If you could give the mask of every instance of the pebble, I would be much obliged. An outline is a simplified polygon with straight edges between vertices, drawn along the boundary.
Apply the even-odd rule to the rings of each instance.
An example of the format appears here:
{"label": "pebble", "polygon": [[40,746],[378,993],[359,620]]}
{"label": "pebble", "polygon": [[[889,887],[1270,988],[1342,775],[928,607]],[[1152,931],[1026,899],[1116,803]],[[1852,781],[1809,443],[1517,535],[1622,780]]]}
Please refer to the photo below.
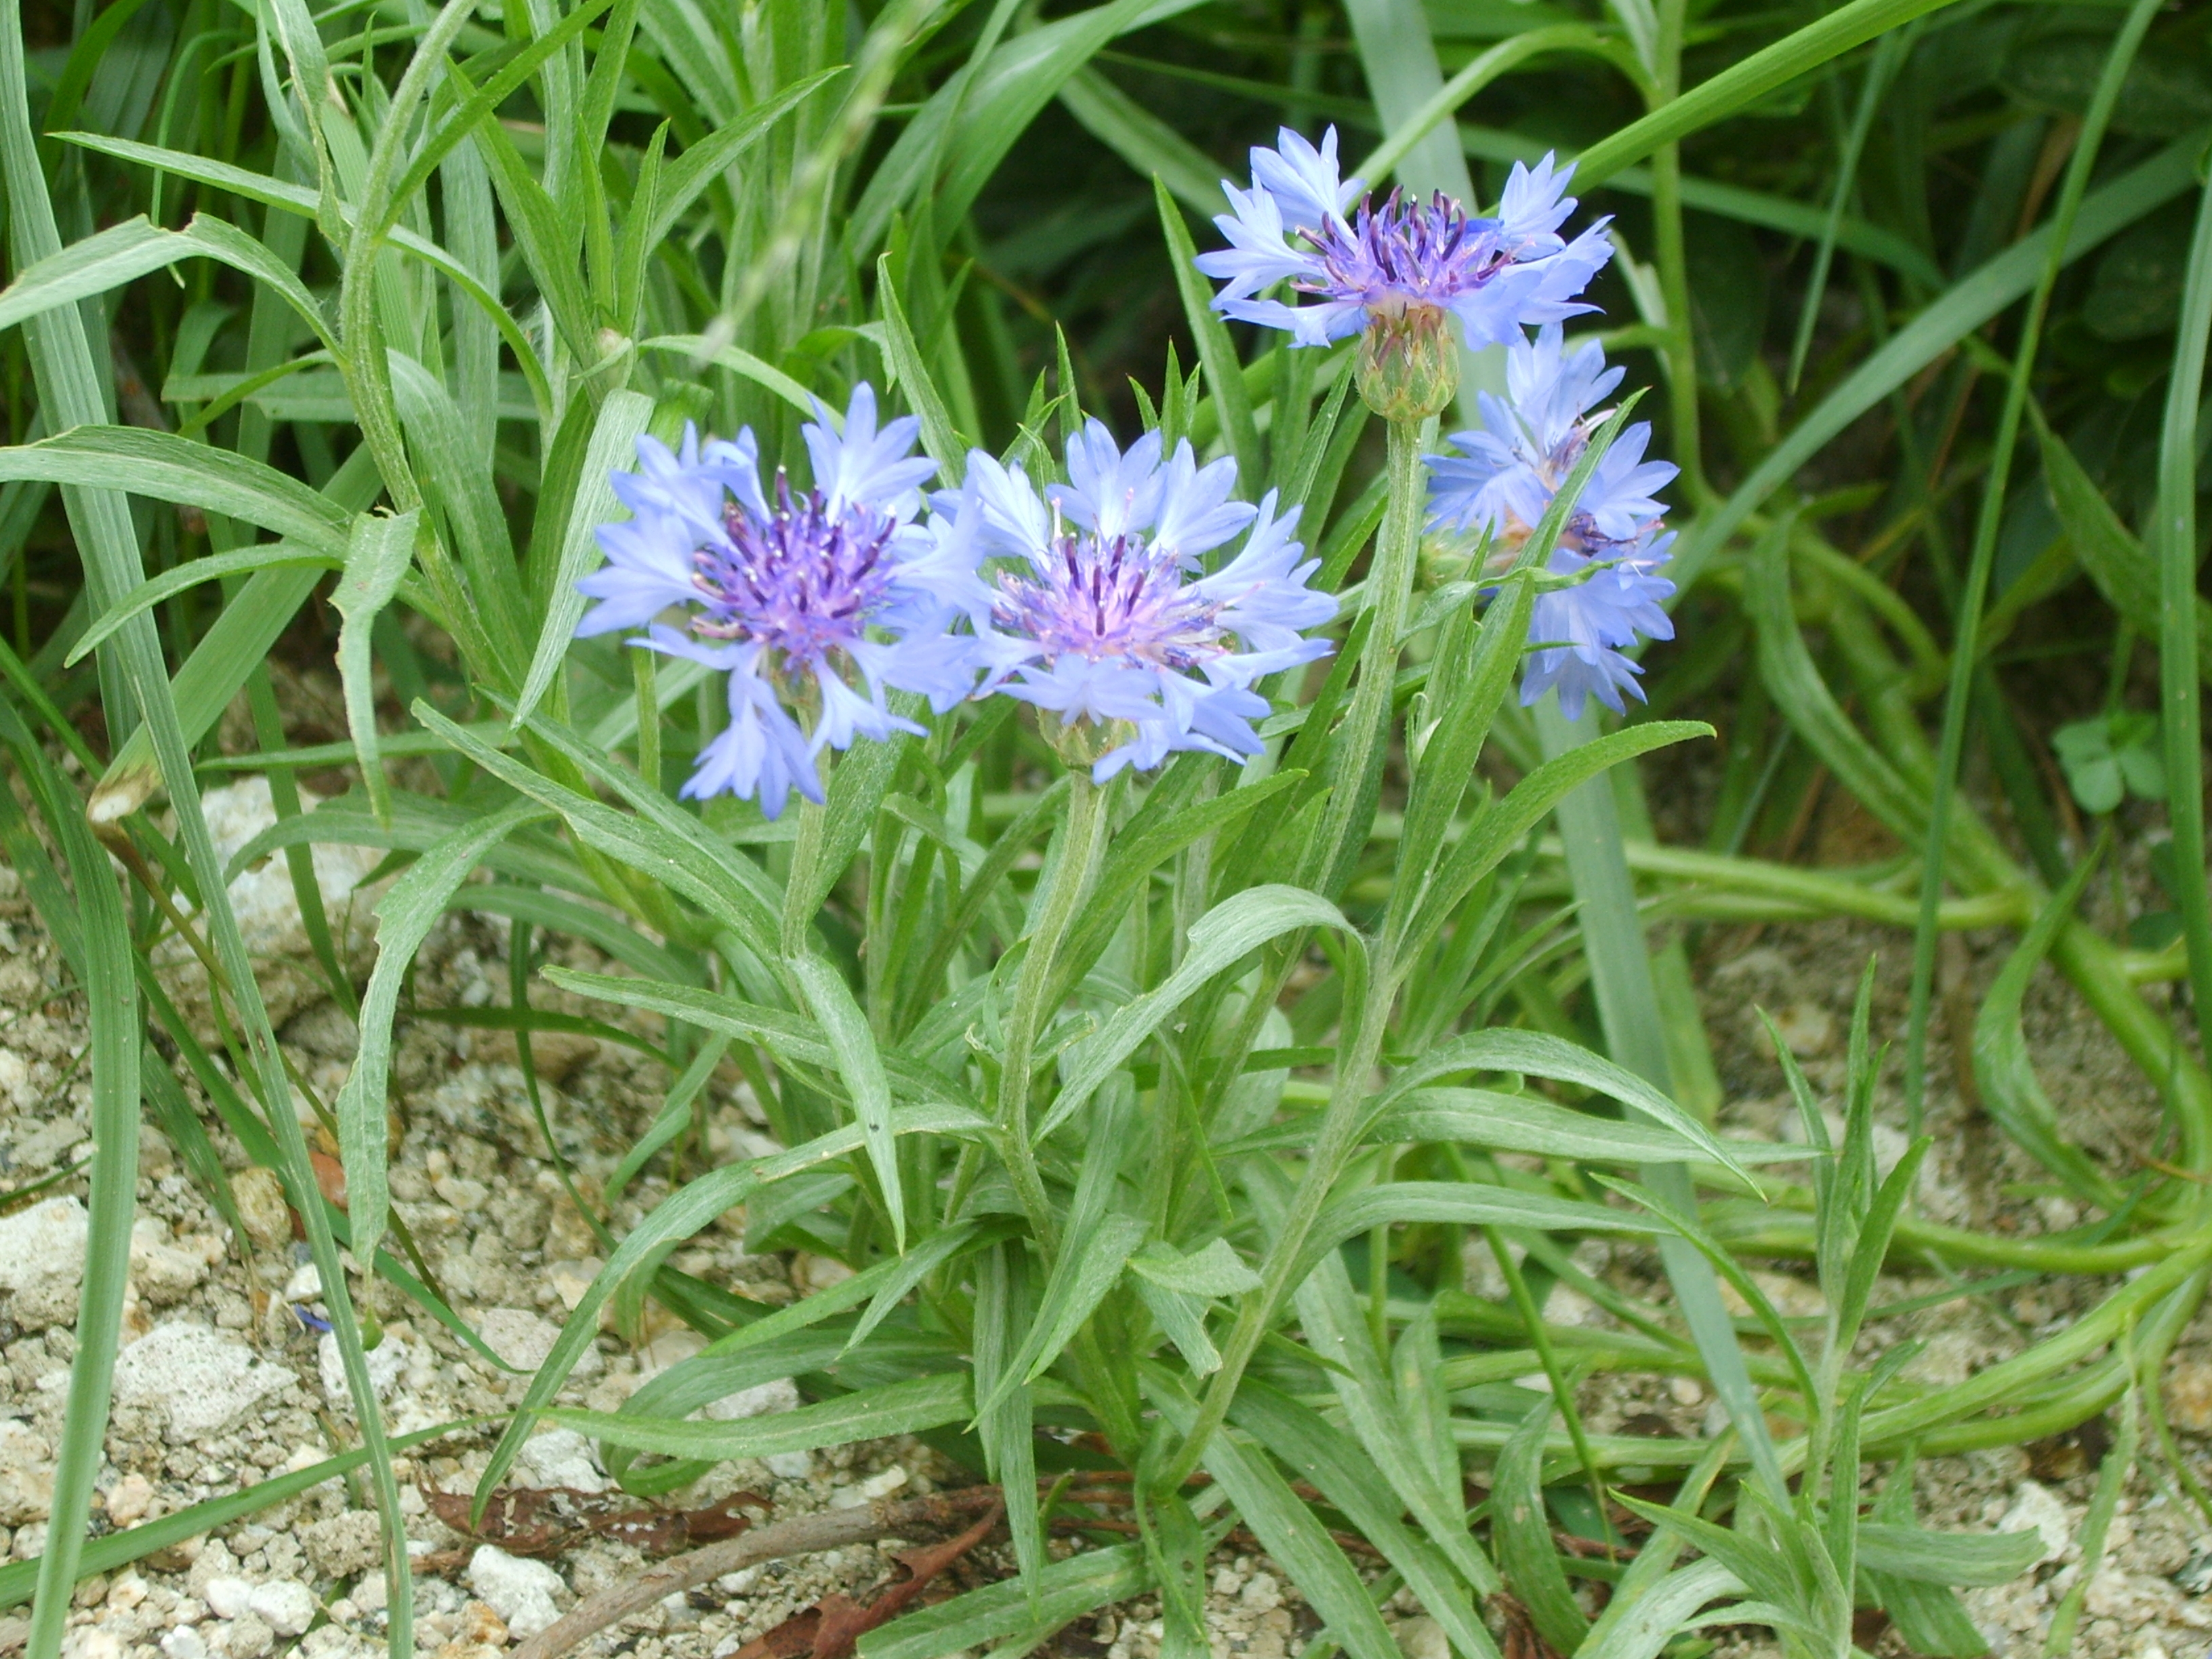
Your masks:
{"label": "pebble", "polygon": [[297,1382],[289,1370],[259,1358],[243,1345],[228,1340],[206,1325],[179,1318],[165,1323],[122,1350],[115,1370],[115,1393],[118,1401],[166,1407],[168,1416],[168,1439],[178,1445],[218,1433],[244,1416],[258,1401]]}
{"label": "pebble", "polygon": [[235,1577],[224,1577],[210,1580],[204,1585],[201,1596],[212,1613],[220,1619],[234,1620],[242,1615],[248,1608],[254,1587],[247,1581]]}
{"label": "pebble", "polygon": [[256,1164],[237,1173],[231,1179],[233,1195],[250,1242],[258,1249],[274,1250],[289,1243],[291,1237],[291,1216],[281,1180],[274,1172]]}
{"label": "pebble", "polygon": [[186,1249],[172,1242],[167,1225],[154,1216],[141,1216],[133,1225],[130,1250],[130,1271],[132,1282],[155,1304],[166,1304],[180,1300],[205,1279],[210,1265],[204,1253]]}
{"label": "pebble", "polygon": [[152,1484],[143,1474],[134,1471],[125,1475],[107,1495],[106,1507],[109,1520],[118,1526],[129,1526],[145,1517],[155,1495]]}
{"label": "pebble", "polygon": [[307,1586],[295,1580],[276,1580],[253,1587],[247,1603],[250,1611],[265,1621],[280,1636],[295,1636],[305,1632],[318,1610],[318,1601]]}
{"label": "pebble", "polygon": [[795,1384],[790,1378],[780,1378],[731,1394],[704,1407],[703,1413],[708,1419],[718,1420],[738,1420],[796,1410],[801,1403]]}
{"label": "pebble", "polygon": [[[0,1525],[15,1526],[43,1522],[50,1510],[53,1494],[54,1472],[51,1452],[45,1437],[29,1425],[15,1419],[0,1419]],[[19,1535],[16,1547],[20,1555],[22,1547]],[[43,1543],[43,1528],[40,1528],[40,1543]]]}
{"label": "pebble", "polygon": [[1449,1659],[1449,1647],[1448,1634],[1439,1622],[1431,1617],[1419,1616],[1401,1621],[1394,1632],[1399,1648],[1405,1659]]}
{"label": "pebble", "polygon": [[2074,1526],[2063,1501],[2050,1489],[2033,1480],[2022,1480],[2016,1490],[2011,1504],[1999,1523],[1998,1530],[2008,1532],[2034,1528],[2040,1533],[2043,1547],[2037,1565],[2062,1559],[2072,1547]]}
{"label": "pebble", "polygon": [[209,1648],[198,1628],[191,1625],[180,1625],[164,1634],[160,1639],[160,1648],[171,1659],[209,1659]]}
{"label": "pebble", "polygon": [[[526,1372],[534,1372],[544,1364],[561,1334],[559,1328],[534,1313],[510,1308],[491,1308],[477,1321],[478,1335],[503,1362]],[[600,1358],[594,1347],[586,1346],[572,1374],[581,1376],[595,1374],[600,1368]]]}
{"label": "pebble", "polygon": [[89,1221],[83,1205],[74,1195],[50,1199],[10,1216],[0,1217],[0,1291],[10,1293],[5,1309],[9,1320],[21,1329],[31,1330],[75,1321],[78,1285],[82,1275]]}
{"label": "pebble", "polygon": [[589,1492],[605,1491],[608,1480],[594,1460],[589,1441],[574,1429],[552,1428],[538,1433],[524,1445],[517,1462],[532,1485],[546,1487],[566,1487]]}
{"label": "pebble", "polygon": [[305,1528],[301,1538],[308,1559],[319,1572],[331,1578],[349,1577],[374,1569],[380,1556],[380,1526],[376,1513],[358,1510],[346,1511],[312,1523]]}
{"label": "pebble", "polygon": [[550,1626],[559,1616],[553,1597],[566,1588],[557,1571],[544,1563],[514,1556],[490,1545],[481,1546],[473,1553],[468,1568],[469,1583],[501,1618],[512,1635],[526,1639]]}
{"label": "pebble", "polygon": [[2172,1428],[2194,1435],[2212,1432],[2212,1364],[2201,1361],[2180,1361],[2169,1366],[2164,1386],[2165,1403]]}
{"label": "pebble", "polygon": [[[407,1343],[386,1333],[381,1342],[366,1352],[365,1358],[374,1391],[379,1399],[386,1398],[404,1372],[410,1357]],[[325,1332],[318,1341],[318,1368],[325,1395],[333,1407],[350,1412],[351,1397],[344,1372],[341,1351],[335,1333]]]}
{"label": "pebble", "polygon": [[227,1621],[225,1626],[216,1632],[217,1644],[222,1652],[232,1659],[257,1659],[274,1646],[276,1634],[265,1620],[249,1610],[235,1619]]}

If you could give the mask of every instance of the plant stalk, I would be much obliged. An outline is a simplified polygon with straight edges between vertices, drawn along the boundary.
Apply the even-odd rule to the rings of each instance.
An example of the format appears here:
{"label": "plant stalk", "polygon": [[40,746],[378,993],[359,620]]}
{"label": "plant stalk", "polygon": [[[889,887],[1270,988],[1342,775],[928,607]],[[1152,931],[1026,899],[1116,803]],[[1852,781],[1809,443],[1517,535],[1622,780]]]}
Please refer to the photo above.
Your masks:
{"label": "plant stalk", "polygon": [[1000,1073],[997,1119],[1006,1135],[1009,1171],[1042,1249],[1049,1256],[1056,1243],[1056,1224],[1045,1194],[1030,1132],[1030,1103],[1035,1044],[1053,1009],[1048,1005],[1057,958],[1073,924],[1091,888],[1107,836],[1108,818],[1103,794],[1084,769],[1071,770],[1069,801],[1058,856],[1050,865],[1048,886],[1039,897],[1009,1019]]}
{"label": "plant stalk", "polygon": [[[1261,1267],[1262,1287],[1245,1297],[1194,1420],[1159,1474],[1159,1485],[1172,1491],[1195,1468],[1235,1396],[1243,1373],[1291,1290],[1290,1275],[1355,1142],[1357,1127],[1386,1033],[1397,978],[1380,954],[1370,965],[1367,984],[1349,1015],[1330,1099],[1309,1160],[1282,1226]],[[1323,872],[1340,867],[1348,855],[1358,787],[1376,746],[1387,742],[1398,653],[1417,562],[1424,501],[1422,453],[1425,422],[1392,421],[1388,431],[1388,501],[1366,585],[1373,616],[1359,679],[1344,727],[1352,745],[1328,809],[1320,844],[1328,852]],[[1370,948],[1386,952],[1386,942],[1376,940]],[[1363,846],[1367,825],[1359,823]]]}

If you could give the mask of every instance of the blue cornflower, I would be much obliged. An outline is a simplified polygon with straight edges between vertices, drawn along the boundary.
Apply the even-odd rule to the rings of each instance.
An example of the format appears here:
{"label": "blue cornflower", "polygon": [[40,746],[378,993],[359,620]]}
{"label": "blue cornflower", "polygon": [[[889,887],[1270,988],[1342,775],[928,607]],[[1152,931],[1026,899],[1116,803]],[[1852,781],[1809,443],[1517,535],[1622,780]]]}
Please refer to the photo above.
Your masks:
{"label": "blue cornflower", "polygon": [[[1642,671],[1620,651],[1639,637],[1672,638],[1673,626],[1659,603],[1674,592],[1674,584],[1654,573],[1667,559],[1673,538],[1660,525],[1665,509],[1655,495],[1677,475],[1673,464],[1644,459],[1651,434],[1648,422],[1624,429],[1597,462],[1546,562],[1552,576],[1582,580],[1544,592],[1536,600],[1529,637],[1549,645],[1534,653],[1522,685],[1522,702],[1532,703],[1555,685],[1568,719],[1579,718],[1586,694],[1621,712],[1624,691],[1642,698],[1636,679]],[[1558,325],[1549,325],[1533,340],[1521,338],[1508,355],[1508,396],[1480,395],[1484,429],[1453,434],[1458,455],[1431,456],[1430,523],[1437,531],[1480,532],[1507,558],[1517,553],[1545,514],[1605,416],[1590,411],[1620,382],[1622,370],[1607,367],[1595,341],[1567,352]]]}
{"label": "blue cornflower", "polygon": [[[1039,492],[1023,468],[973,451],[965,489],[937,497],[948,541],[971,539],[976,553],[1020,561],[996,573],[986,611],[975,617],[990,669],[985,685],[1048,710],[1066,754],[1091,762],[1093,781],[1102,783],[1124,768],[1154,769],[1173,750],[1198,749],[1242,760],[1262,747],[1250,724],[1270,711],[1252,687],[1262,676],[1327,654],[1330,645],[1304,635],[1335,615],[1335,600],[1305,586],[1318,561],[1300,562],[1302,545],[1293,538],[1297,511],[1277,517],[1273,491],[1256,507],[1231,500],[1236,465],[1226,459],[1200,468],[1186,440],[1164,461],[1156,432],[1122,451],[1095,420],[1068,445],[1068,483]],[[1249,528],[1243,549],[1219,570],[1204,574],[1200,557]]]}
{"label": "blue cornflower", "polygon": [[[1230,317],[1290,331],[1297,345],[1321,345],[1376,327],[1401,329],[1409,317],[1455,315],[1470,347],[1510,342],[1523,328],[1591,309],[1573,301],[1613,252],[1601,221],[1569,243],[1556,233],[1577,204],[1562,193],[1574,169],[1557,169],[1548,154],[1534,170],[1516,163],[1496,217],[1477,217],[1440,192],[1425,202],[1395,190],[1378,207],[1363,195],[1363,181],[1339,182],[1336,133],[1331,127],[1318,150],[1288,128],[1279,132],[1278,149],[1253,149],[1251,191],[1223,183],[1235,212],[1215,219],[1231,247],[1198,257],[1199,270],[1225,283],[1213,307]],[[1256,296],[1279,281],[1319,302],[1297,306]]]}
{"label": "blue cornflower", "polygon": [[[579,625],[580,636],[649,626],[641,645],[726,672],[730,726],[702,749],[684,795],[756,797],[768,817],[777,817],[793,788],[817,803],[823,799],[817,763],[822,750],[922,729],[886,707],[886,686],[922,694],[942,713],[971,691],[979,664],[975,639],[947,632],[981,588],[971,567],[947,574],[937,540],[914,520],[935,463],[910,456],[920,423],[909,416],[878,427],[875,394],[866,383],[854,387],[840,434],[824,405],[802,432],[811,461],[813,488],[798,492],[779,471],[772,498],[761,489],[753,434],[703,444],[689,427],[678,453],[648,436],[638,440],[639,471],[614,475],[613,489],[633,518],[598,530],[608,563],[577,584],[597,604]],[[673,606],[685,611],[679,626],[659,619]]]}

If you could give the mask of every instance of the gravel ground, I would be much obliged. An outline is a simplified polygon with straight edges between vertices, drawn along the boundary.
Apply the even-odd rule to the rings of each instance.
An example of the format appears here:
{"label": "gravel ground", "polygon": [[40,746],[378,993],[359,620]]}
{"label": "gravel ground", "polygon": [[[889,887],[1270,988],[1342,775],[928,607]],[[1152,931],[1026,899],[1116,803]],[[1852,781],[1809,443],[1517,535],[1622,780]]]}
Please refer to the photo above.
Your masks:
{"label": "gravel ground", "polygon": [[[350,1411],[328,1340],[313,1328],[318,1288],[276,1191],[202,1111],[234,1179],[248,1237],[234,1237],[155,1130],[144,1131],[131,1297],[94,1530],[125,1528],[330,1455],[346,1443]],[[546,1160],[509,1037],[410,1018],[398,1032],[393,1203],[461,1313],[509,1365],[534,1368],[598,1266],[595,1242]],[[336,1480],[79,1589],[69,1659],[249,1659],[291,1651],[319,1659],[379,1648],[384,1620],[373,1515]],[[1851,992],[1868,954],[1885,951],[1876,1024],[1901,1030],[1905,949],[1894,933],[1830,923],[1710,933],[1695,952],[1732,1133],[1782,1139],[1792,1134],[1778,1064],[1749,1008],[1767,1007],[1823,1091],[1840,1084]],[[85,1234],[81,1181],[70,1176],[0,1213],[0,1556],[27,1560],[43,1547]],[[638,1568],[636,1549],[602,1539],[547,1563],[474,1549],[432,1516],[420,1490],[465,1491],[485,1466],[490,1434],[470,1430],[431,1444],[402,1465],[411,1548],[466,1554],[450,1576],[420,1579],[418,1644],[441,1659],[485,1659]],[[0,866],[0,1192],[19,1192],[87,1153],[83,1011],[10,871]],[[1966,1598],[1974,1620],[2006,1659],[2039,1654],[2051,1608],[2081,1571],[2072,1540],[2095,1476],[2095,1431],[2067,1443],[1939,1460],[1919,1471],[1923,1515],[1939,1527],[2040,1527],[2050,1547],[2032,1574]],[[2077,1651],[2095,1659],[2201,1659],[2212,1636],[2212,1534],[2154,1457],[2114,1523],[2109,1563],[2090,1587]],[[715,1659],[834,1589],[863,1597],[898,1570],[875,1546],[749,1569],[605,1633],[585,1650],[657,1659]],[[2155,1145],[2158,1107],[2140,1078],[2046,969],[2028,1000],[2031,1042],[2047,1091],[2076,1110],[2076,1138],[2115,1169]],[[655,1061],[616,1044],[543,1034],[532,1048],[555,1133],[587,1188],[603,1181],[659,1103],[667,1079]],[[722,1468],[678,1498],[688,1507],[750,1490],[783,1516],[895,1492],[915,1496],[971,1479],[916,1442],[890,1440]],[[1930,1098],[1937,1147],[1921,1182],[1923,1208],[1936,1218],[2027,1234],[2074,1224],[2070,1206],[2013,1190],[2035,1173],[1952,1085]],[[373,1365],[399,1431],[502,1408],[526,1383],[475,1355],[386,1285],[369,1297],[385,1332]],[[1870,1328],[1866,1350],[1917,1340],[1915,1376],[1954,1381],[2069,1323],[2109,1285],[2063,1280],[1945,1304]],[[353,1054],[352,1024],[318,994],[281,863],[242,877],[235,896],[274,986],[283,1042],[311,1088],[334,1097]],[[1208,1613],[1217,1658],[1285,1659],[1318,1625],[1273,1564],[1226,1549],[1215,1558]],[[420,1006],[467,1007],[506,1000],[505,921],[456,911],[433,934],[415,976]],[[702,1345],[696,1333],[650,1314],[640,1330],[604,1329],[559,1399],[603,1412]],[[787,1303],[843,1271],[804,1255],[750,1255],[734,1218],[691,1242],[673,1265],[762,1302]],[[1717,1419],[1695,1382],[1600,1378],[1582,1397],[1594,1428],[1697,1434]],[[2170,1369],[2166,1402],[2188,1455],[2212,1475],[2212,1317],[2199,1317]],[[1142,1601],[1079,1622],[1055,1641],[1072,1659],[1156,1659],[1159,1609]],[[708,1088],[706,1155],[718,1160],[771,1146],[733,1071]],[[596,1490],[608,1483],[582,1437],[549,1429],[524,1451],[521,1481]],[[365,953],[370,861],[334,854],[317,863],[349,954]],[[1582,1264],[1637,1294],[1664,1296],[1647,1252],[1586,1244]],[[266,820],[266,788],[250,780],[213,799],[232,846]],[[1387,1609],[1408,1659],[1446,1659],[1442,1631],[1402,1596]],[[1969,988],[1987,982],[2007,944],[1995,937],[1964,941],[1946,974]],[[1786,1263],[1759,1275],[1786,1313],[1818,1310],[1817,1291]],[[665,1193],[658,1176],[626,1192],[616,1213],[625,1226]],[[205,1010],[189,963],[165,963],[181,1002]],[[1563,1288],[1550,1314],[1601,1324],[1606,1316]],[[732,1403],[730,1414],[795,1405],[787,1385]],[[556,939],[559,961],[604,970],[595,951]],[[1902,1150],[1895,1101],[1884,1100],[1883,1151]],[[1721,1653],[1763,1653],[1763,1640],[1719,1632]],[[986,1548],[962,1570],[995,1577],[1009,1565]],[[1878,1302],[1938,1288],[1935,1279],[1887,1285]],[[21,1643],[23,1622],[0,1613],[0,1656]],[[1893,1634],[1867,1633],[1876,1652],[1901,1653]],[[1955,1075],[1939,1030],[1935,1073]]]}

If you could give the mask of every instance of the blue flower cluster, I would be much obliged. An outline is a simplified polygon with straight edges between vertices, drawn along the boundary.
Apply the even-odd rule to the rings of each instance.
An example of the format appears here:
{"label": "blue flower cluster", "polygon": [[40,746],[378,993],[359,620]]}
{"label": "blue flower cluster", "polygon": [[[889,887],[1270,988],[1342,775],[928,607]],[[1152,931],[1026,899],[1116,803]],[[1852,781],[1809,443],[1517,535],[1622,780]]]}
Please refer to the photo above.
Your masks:
{"label": "blue flower cluster", "polygon": [[[1674,592],[1674,584],[1655,573],[1668,558],[1673,535],[1662,527],[1664,507],[1655,495],[1678,474],[1674,465],[1644,459],[1651,433],[1648,422],[1625,428],[1599,459],[1569,513],[1546,567],[1553,575],[1582,579],[1540,595],[1532,617],[1530,638],[1538,643],[1523,682],[1522,701],[1529,705],[1556,686],[1563,714],[1579,719],[1587,695],[1623,712],[1623,691],[1642,699],[1638,666],[1623,653],[1640,635],[1668,640],[1674,630],[1661,603]],[[1620,382],[1622,370],[1606,367],[1601,349],[1594,340],[1567,352],[1556,323],[1514,344],[1508,356],[1508,397],[1480,394],[1483,428],[1452,435],[1457,455],[1431,456],[1431,528],[1486,534],[1491,548],[1508,559],[1518,554],[1554,501],[1605,416],[1594,407]]]}
{"label": "blue flower cluster", "polygon": [[[921,696],[940,715],[968,697],[1004,695],[1033,704],[1060,751],[1100,781],[1188,750],[1241,760],[1261,751],[1261,678],[1328,654],[1310,633],[1336,615],[1273,492],[1255,506],[1235,499],[1236,463],[1200,464],[1187,439],[1168,452],[1156,431],[1123,450],[1095,419],[1068,442],[1063,481],[1037,486],[1022,465],[971,451],[963,487],[925,495],[937,465],[912,453],[921,425],[911,416],[879,424],[873,391],[858,386],[841,421],[823,405],[803,431],[813,483],[763,488],[753,434],[702,444],[688,428],[680,451],[641,438],[639,470],[611,481],[630,518],[598,531],[608,562],[579,585],[595,601],[579,634],[645,630],[633,643],[724,672],[729,724],[702,747],[684,793],[754,798],[773,818],[794,791],[820,803],[822,752],[924,729],[888,702],[891,690]],[[1507,397],[1480,396],[1481,428],[1453,435],[1454,454],[1431,457],[1430,528],[1483,537],[1493,554],[1516,555],[1547,514],[1604,417],[1595,408],[1620,381],[1594,342],[1567,349],[1559,325],[1613,251],[1602,222],[1565,240],[1570,167],[1515,166],[1496,217],[1475,217],[1449,198],[1366,200],[1358,180],[1340,181],[1334,130],[1316,148],[1285,129],[1276,149],[1255,149],[1249,191],[1224,183],[1235,212],[1216,220],[1231,246],[1198,258],[1200,270],[1224,282],[1216,309],[1317,346],[1350,337],[1449,345],[1447,316],[1468,345],[1510,344]],[[1623,653],[1640,637],[1671,638],[1661,489],[1677,469],[1644,458],[1650,428],[1637,423],[1600,457],[1544,562],[1556,579],[1535,604],[1524,704],[1554,689],[1571,719],[1591,695],[1619,712],[1641,671]],[[1417,384],[1404,372],[1376,386],[1421,414],[1448,404],[1455,369]],[[1310,305],[1266,297],[1281,283]]]}
{"label": "blue flower cluster", "polygon": [[[1269,712],[1255,681],[1331,649],[1304,634],[1335,616],[1336,601],[1306,586],[1317,561],[1302,561],[1294,511],[1278,517],[1272,492],[1257,507],[1233,500],[1234,462],[1200,466],[1187,440],[1164,458],[1157,432],[1121,451],[1096,420],[1068,445],[1066,482],[1039,492],[1022,468],[973,451],[964,488],[922,497],[936,464],[911,455],[920,423],[909,417],[878,427],[873,392],[856,387],[839,432],[825,408],[803,429],[815,484],[801,492],[780,471],[772,496],[761,489],[753,434],[702,445],[688,429],[680,452],[642,437],[638,472],[616,475],[614,492],[633,517],[598,531],[608,562],[578,584],[597,603],[578,628],[582,635],[646,628],[635,644],[726,672],[730,724],[702,750],[684,793],[756,798],[769,817],[778,816],[793,790],[821,802],[820,752],[923,728],[888,707],[887,688],[921,695],[939,714],[967,697],[1001,693],[1030,702],[1085,734],[1096,781],[1193,749],[1242,759],[1261,748],[1251,722]],[[1243,534],[1243,546],[1215,571],[1200,558]]]}
{"label": "blue flower cluster", "polygon": [[[1285,128],[1276,149],[1254,149],[1250,191],[1223,182],[1235,212],[1215,220],[1231,246],[1198,257],[1199,269],[1225,282],[1214,307],[1231,318],[1290,331],[1294,345],[1319,345],[1364,331],[1375,336],[1423,307],[1456,318],[1467,346],[1509,345],[1508,396],[1480,395],[1483,428],[1452,436],[1458,455],[1431,456],[1431,528],[1486,533],[1493,548],[1516,554],[1544,516],[1603,417],[1591,410],[1622,379],[1594,342],[1567,351],[1559,322],[1591,307],[1577,298],[1613,252],[1602,220],[1569,242],[1557,234],[1577,203],[1563,194],[1573,168],[1558,169],[1548,155],[1534,170],[1515,164],[1495,218],[1475,217],[1441,194],[1423,204],[1395,192],[1377,209],[1363,198],[1360,180],[1340,184],[1334,129],[1317,149]],[[1619,713],[1642,672],[1623,652],[1640,636],[1672,638],[1672,626],[1660,604],[1674,587],[1656,574],[1671,544],[1655,494],[1676,475],[1673,465],[1644,459],[1651,428],[1642,422],[1626,428],[1600,459],[1545,563],[1551,574],[1583,580],[1544,592],[1534,607],[1524,704],[1556,687],[1563,713],[1577,719],[1589,695]],[[1318,302],[1295,306],[1261,295],[1280,283]]]}

